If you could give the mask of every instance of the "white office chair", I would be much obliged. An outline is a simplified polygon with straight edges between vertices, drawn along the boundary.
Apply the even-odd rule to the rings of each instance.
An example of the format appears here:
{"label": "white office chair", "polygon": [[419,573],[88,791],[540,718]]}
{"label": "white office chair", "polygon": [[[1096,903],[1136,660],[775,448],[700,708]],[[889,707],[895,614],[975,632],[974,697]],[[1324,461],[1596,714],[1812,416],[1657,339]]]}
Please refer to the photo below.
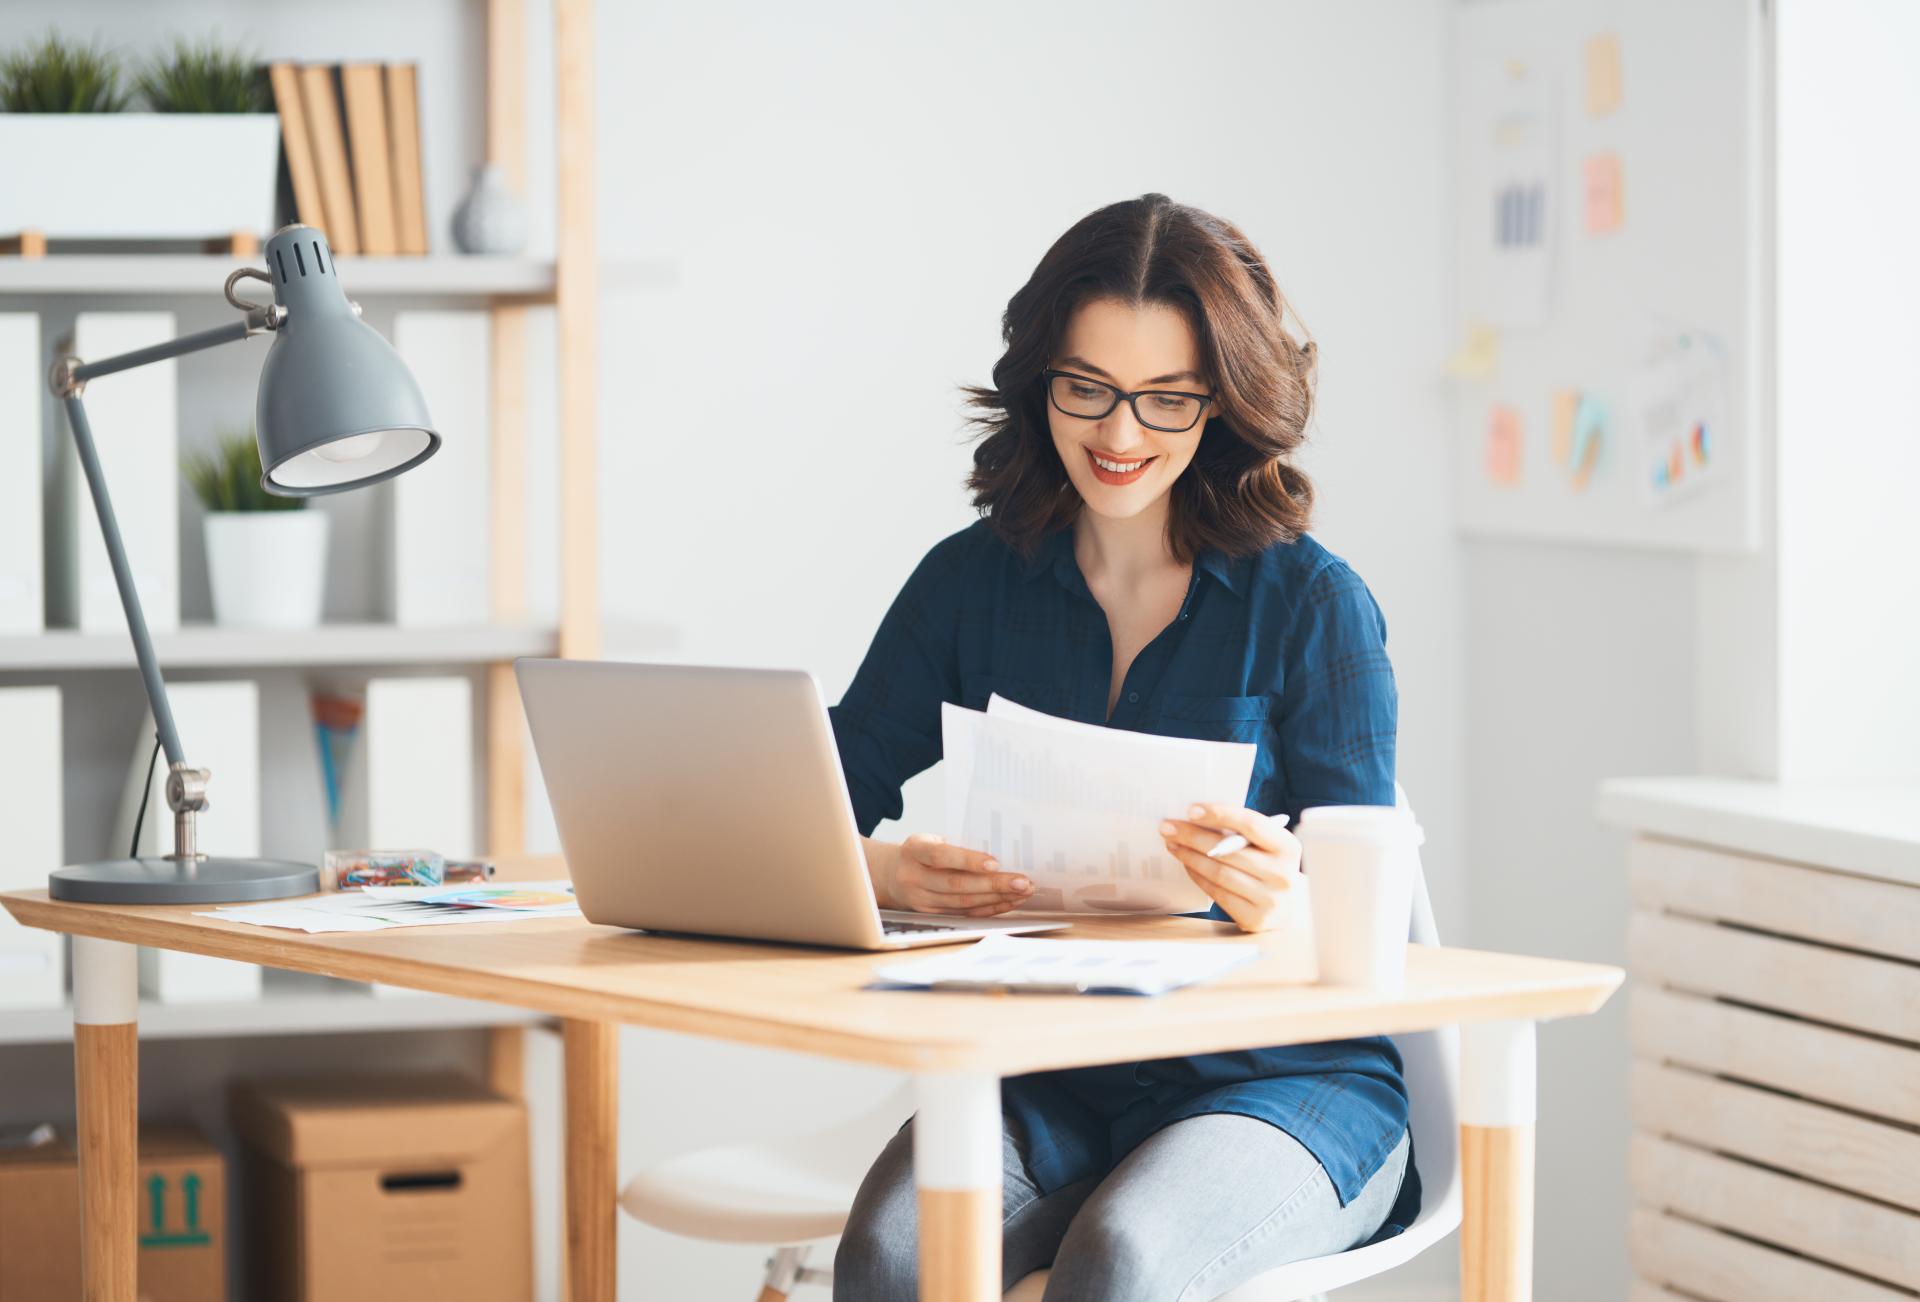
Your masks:
{"label": "white office chair", "polygon": [[[798,1284],[831,1284],[831,1270],[804,1265],[810,1246],[841,1234],[857,1188],[878,1151],[911,1111],[911,1089],[902,1089],[873,1111],[830,1129],[753,1144],[700,1150],[670,1158],[634,1177],[621,1193],[621,1207],[640,1222],[689,1237],[722,1242],[777,1244],[758,1302],[783,1302]],[[1256,1276],[1216,1302],[1307,1302],[1323,1292],[1378,1275],[1409,1260],[1460,1225],[1462,1201],[1458,1157],[1458,1033],[1453,1027],[1394,1038],[1401,1051],[1412,1110],[1411,1126],[1417,1164],[1423,1185],[1423,1206],[1413,1225],[1394,1238],[1341,1253],[1296,1262]],[[1416,943],[1439,944],[1423,872],[1416,876],[1409,935]],[[1043,1270],[1018,1283],[1006,1296],[1009,1302],[1038,1302],[1048,1274]]]}
{"label": "white office chair", "polygon": [[621,1208],[640,1222],[688,1237],[712,1241],[779,1245],[770,1261],[758,1302],[783,1302],[799,1284],[831,1284],[831,1269],[806,1266],[809,1247],[840,1235],[860,1183],[879,1151],[912,1111],[911,1086],[901,1088],[872,1110],[832,1128],[750,1144],[704,1149],[669,1158],[633,1178],[620,1193]]}

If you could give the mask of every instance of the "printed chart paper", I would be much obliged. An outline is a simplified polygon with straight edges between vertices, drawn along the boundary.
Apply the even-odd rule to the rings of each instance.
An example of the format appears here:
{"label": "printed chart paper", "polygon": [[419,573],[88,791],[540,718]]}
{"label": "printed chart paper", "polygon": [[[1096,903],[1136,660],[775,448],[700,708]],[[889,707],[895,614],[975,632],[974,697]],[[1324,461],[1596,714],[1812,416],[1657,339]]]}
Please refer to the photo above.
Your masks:
{"label": "printed chart paper", "polygon": [[1023,911],[1081,913],[1169,913],[1205,911],[1213,902],[1166,851],[1158,831],[1159,822],[1196,802],[1244,803],[1257,753],[1256,745],[1164,737],[1067,721],[1026,709],[995,696],[986,713],[943,705],[944,754],[947,765],[947,824],[949,841],[990,852],[1006,870],[1027,874],[1036,890]]}

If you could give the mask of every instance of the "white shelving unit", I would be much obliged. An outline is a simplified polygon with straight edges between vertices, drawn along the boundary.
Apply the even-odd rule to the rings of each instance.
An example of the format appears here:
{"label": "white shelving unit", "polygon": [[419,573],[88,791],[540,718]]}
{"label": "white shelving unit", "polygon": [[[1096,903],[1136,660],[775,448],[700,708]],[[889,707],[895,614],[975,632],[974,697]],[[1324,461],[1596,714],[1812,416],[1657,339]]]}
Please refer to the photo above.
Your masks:
{"label": "white shelving unit", "polygon": [[[60,254],[35,258],[8,258],[0,269],[0,294],[37,295],[60,294],[171,294],[209,296],[236,266],[259,262],[258,256],[183,254]],[[355,295],[435,295],[548,297],[555,287],[555,267],[552,261],[513,257],[431,256],[340,259],[340,275]]]}
{"label": "white shelving unit", "polygon": [[[365,985],[296,973],[269,971],[262,998],[222,1003],[170,1004],[144,999],[139,1003],[138,1023],[141,1040],[202,1039],[501,1027],[535,1025],[545,1020],[541,1014],[497,1004],[433,995],[377,996]],[[72,1039],[73,1014],[63,1006],[42,1009],[10,1010],[0,1017],[0,1046],[63,1043]]]}
{"label": "white shelving unit", "polygon": [[[235,267],[259,260],[225,254],[59,254],[38,258],[0,257],[0,297],[65,295],[172,296],[210,297]],[[551,302],[557,285],[554,261],[516,257],[442,255],[425,257],[340,258],[340,277],[354,297],[444,297]],[[626,261],[606,269],[623,287],[663,286],[672,282],[672,269],[664,264]]]}
{"label": "white shelving unit", "polygon": [[[164,670],[211,668],[255,668],[481,664],[509,661],[522,656],[552,656],[558,649],[558,630],[552,627],[501,625],[435,628],[404,627],[382,623],[336,623],[294,633],[194,625],[154,635],[155,649]],[[131,640],[124,633],[89,633],[58,629],[34,636],[0,637],[0,673],[135,667]]]}

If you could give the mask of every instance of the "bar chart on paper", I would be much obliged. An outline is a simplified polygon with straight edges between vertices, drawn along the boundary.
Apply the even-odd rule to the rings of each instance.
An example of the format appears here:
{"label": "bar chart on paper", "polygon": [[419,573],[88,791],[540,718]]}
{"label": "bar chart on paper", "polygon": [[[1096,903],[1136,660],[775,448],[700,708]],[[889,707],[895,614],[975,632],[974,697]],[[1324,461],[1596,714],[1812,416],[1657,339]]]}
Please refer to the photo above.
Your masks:
{"label": "bar chart on paper", "polygon": [[1180,912],[1205,910],[1212,902],[1164,850],[1157,829],[1161,819],[1195,801],[1241,802],[1247,789],[1256,747],[1160,737],[1075,723],[1025,711],[984,713],[948,706],[943,714],[950,840],[991,853],[1007,869],[1029,875],[1036,890],[1027,912]]}

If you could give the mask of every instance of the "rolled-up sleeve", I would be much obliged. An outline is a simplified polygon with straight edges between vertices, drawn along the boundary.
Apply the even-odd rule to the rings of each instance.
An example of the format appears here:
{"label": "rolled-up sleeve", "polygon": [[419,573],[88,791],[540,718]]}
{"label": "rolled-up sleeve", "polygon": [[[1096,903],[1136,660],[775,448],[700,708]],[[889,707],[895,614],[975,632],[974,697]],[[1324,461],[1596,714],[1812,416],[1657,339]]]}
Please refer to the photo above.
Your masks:
{"label": "rolled-up sleeve", "polygon": [[1398,691],[1385,645],[1385,620],[1366,585],[1345,563],[1333,559],[1314,574],[1303,595],[1303,603],[1288,634],[1277,748],[1291,807],[1284,811],[1296,821],[1303,808],[1335,804],[1394,805]]}
{"label": "rolled-up sleeve", "polygon": [[881,821],[898,817],[902,809],[901,790],[905,782],[941,759],[941,703],[960,699],[955,644],[959,587],[963,579],[958,535],[935,546],[920,562],[884,617],[862,663],[841,701],[829,712],[859,831],[868,836]]}

